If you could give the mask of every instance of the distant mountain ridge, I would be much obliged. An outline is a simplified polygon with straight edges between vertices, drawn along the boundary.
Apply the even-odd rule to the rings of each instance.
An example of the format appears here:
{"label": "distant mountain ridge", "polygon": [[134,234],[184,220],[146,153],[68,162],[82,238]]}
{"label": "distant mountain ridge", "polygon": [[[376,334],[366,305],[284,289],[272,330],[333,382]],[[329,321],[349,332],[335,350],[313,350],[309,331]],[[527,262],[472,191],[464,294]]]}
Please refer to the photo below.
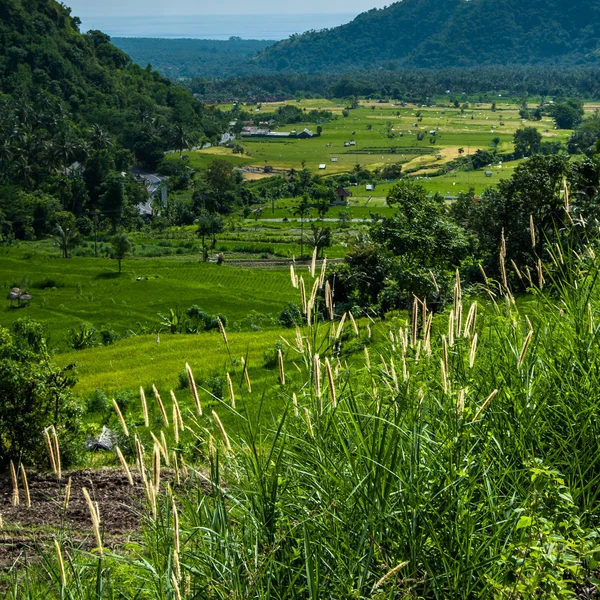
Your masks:
{"label": "distant mountain ridge", "polygon": [[308,32],[277,43],[260,54],[256,60],[260,65],[280,71],[308,72],[323,71],[342,71],[360,68],[386,67],[445,68],[496,64],[501,65],[536,64],[556,65],[600,63],[600,3],[596,0],[459,0],[402,0],[382,9],[373,9],[360,15],[350,23],[328,30]]}

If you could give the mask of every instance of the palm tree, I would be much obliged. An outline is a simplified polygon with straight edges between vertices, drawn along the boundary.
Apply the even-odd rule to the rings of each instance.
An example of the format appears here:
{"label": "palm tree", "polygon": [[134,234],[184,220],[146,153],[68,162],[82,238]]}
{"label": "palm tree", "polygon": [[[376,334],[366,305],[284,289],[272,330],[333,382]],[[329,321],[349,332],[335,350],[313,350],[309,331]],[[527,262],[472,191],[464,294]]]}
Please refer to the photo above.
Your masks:
{"label": "palm tree", "polygon": [[301,229],[301,239],[300,237],[301,251],[300,258],[302,258],[303,254],[304,234],[303,236],[304,223],[304,219],[309,213],[311,206],[308,195],[304,194],[299,204],[295,206],[293,210],[293,214],[300,217]]}
{"label": "palm tree", "polygon": [[91,147],[95,150],[103,150],[110,149],[113,144],[112,140],[109,134],[101,128],[98,124],[93,124],[91,131]]}
{"label": "palm tree", "polygon": [[181,124],[177,124],[174,129],[172,133],[172,139],[175,147],[180,153],[180,158],[185,150],[190,147],[190,142],[188,132],[186,128]]}

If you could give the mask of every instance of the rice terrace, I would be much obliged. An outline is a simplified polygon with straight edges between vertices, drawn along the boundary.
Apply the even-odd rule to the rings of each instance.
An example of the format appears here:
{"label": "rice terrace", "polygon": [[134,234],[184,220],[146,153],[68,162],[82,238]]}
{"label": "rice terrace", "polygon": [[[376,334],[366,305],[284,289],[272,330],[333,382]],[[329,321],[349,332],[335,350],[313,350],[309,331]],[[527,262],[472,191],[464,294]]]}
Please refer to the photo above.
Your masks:
{"label": "rice terrace", "polygon": [[[355,20],[277,40],[244,40],[233,30],[224,40],[133,38],[116,7],[99,6],[96,16],[75,0],[72,9],[53,0],[0,0],[0,286],[6,299],[0,309],[0,596],[12,600],[47,598],[82,600],[379,599],[600,598],[600,86],[600,12],[591,0],[563,3],[534,0],[517,10],[512,2],[408,0],[380,8],[356,1]],[[137,27],[151,29],[167,17],[136,13]],[[95,25],[102,11],[120,35],[112,39]],[[140,11],[132,0],[118,10]]]}

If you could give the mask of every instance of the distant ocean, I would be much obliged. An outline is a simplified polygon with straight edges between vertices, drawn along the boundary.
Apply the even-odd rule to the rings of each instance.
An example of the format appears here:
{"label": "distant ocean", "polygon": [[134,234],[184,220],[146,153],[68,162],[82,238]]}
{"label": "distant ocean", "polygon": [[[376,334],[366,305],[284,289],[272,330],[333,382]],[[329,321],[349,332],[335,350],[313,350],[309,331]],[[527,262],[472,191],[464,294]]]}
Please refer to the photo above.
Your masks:
{"label": "distant ocean", "polygon": [[93,29],[101,30],[112,37],[192,38],[203,39],[226,40],[235,35],[244,39],[271,40],[279,40],[284,39],[295,33],[334,27],[350,21],[357,15],[353,14],[302,14],[256,15],[249,15],[172,16],[164,17],[147,16],[137,17],[92,17],[82,18],[82,31]]}

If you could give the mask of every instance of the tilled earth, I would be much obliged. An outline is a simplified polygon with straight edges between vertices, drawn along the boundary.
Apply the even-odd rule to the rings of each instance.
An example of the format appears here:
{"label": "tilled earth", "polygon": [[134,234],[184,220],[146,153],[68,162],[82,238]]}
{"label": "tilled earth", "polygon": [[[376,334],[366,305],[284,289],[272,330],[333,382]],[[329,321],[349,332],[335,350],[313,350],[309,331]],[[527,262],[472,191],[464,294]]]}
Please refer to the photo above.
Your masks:
{"label": "tilled earth", "polygon": [[[60,483],[53,473],[28,473],[31,507],[27,508],[23,488],[20,481],[20,505],[12,506],[12,485],[10,477],[0,477],[0,514],[4,525],[0,532],[0,571],[9,568],[17,562],[29,559],[37,554],[37,548],[51,542],[57,528],[68,532],[70,539],[89,549],[95,546],[89,509],[82,492],[83,487],[87,488],[92,498],[98,505],[105,545],[109,548],[120,545],[135,535],[139,528],[144,499],[144,490],[139,479],[133,474],[135,486],[130,486],[126,477],[119,469],[102,469],[65,472]],[[65,491],[69,477],[71,478],[71,490],[68,508],[64,508]]]}

